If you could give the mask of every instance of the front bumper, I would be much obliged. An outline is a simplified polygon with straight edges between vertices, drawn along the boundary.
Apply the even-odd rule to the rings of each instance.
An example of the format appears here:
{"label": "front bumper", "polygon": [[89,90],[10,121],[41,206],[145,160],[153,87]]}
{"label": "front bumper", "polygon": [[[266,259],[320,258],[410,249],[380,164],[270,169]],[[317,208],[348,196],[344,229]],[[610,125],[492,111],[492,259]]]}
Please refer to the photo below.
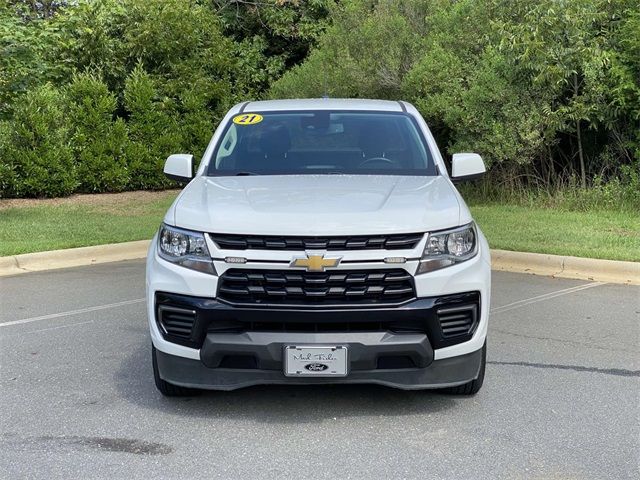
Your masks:
{"label": "front bumper", "polygon": [[[450,346],[470,339],[476,330],[480,316],[480,292],[473,292],[439,297],[418,299],[399,306],[368,308],[339,308],[315,310],[294,308],[254,308],[233,306],[213,299],[157,292],[155,314],[158,327],[164,340],[197,348],[199,359],[188,359],[158,351],[158,365],[161,378],[176,385],[213,389],[232,389],[263,383],[375,383],[407,389],[434,388],[463,384],[477,377],[480,363],[478,351],[448,359],[434,361],[434,347]],[[287,345],[343,345],[347,347],[349,371],[347,377],[299,378],[283,375],[284,350]],[[468,333],[447,336],[440,324],[452,310],[470,313]]]}
{"label": "front bumper", "polygon": [[[342,317],[343,313],[319,310],[315,312],[270,308],[262,311],[252,308],[233,307],[216,300],[217,277],[181,267],[162,260],[157,256],[155,240],[151,243],[147,264],[147,308],[151,338],[157,351],[160,376],[172,384],[201,388],[232,389],[257,384],[276,383],[375,383],[408,389],[433,388],[463,384],[477,377],[487,330],[491,280],[489,250],[484,237],[480,236],[480,254],[471,260],[445,269],[414,277],[418,298],[406,304],[388,308],[347,308],[350,316],[367,321],[407,321],[432,318],[436,299],[475,292],[479,295],[478,323],[468,337],[460,342],[449,342],[437,338],[436,324],[429,320],[424,334],[387,331],[366,332],[361,330],[346,333],[282,331],[275,333],[277,339],[267,337],[270,332],[247,329],[238,333],[211,332],[208,325],[220,319],[247,321],[249,317],[260,317],[264,320],[316,322],[332,319],[315,317],[325,315]],[[283,349],[285,344],[311,345],[319,343],[348,346],[350,369],[348,377],[307,378],[285,377],[282,368]],[[201,315],[208,320],[200,325],[196,337],[182,342],[170,341],[157,322],[157,298],[163,295],[192,299],[186,304],[206,311]],[[411,365],[380,363],[378,359],[386,356],[399,356],[411,359]],[[255,358],[245,365],[240,358],[229,368],[222,351],[231,356],[243,354]],[[254,265],[263,268],[278,268],[277,264],[262,263]],[[408,264],[404,267],[413,274],[418,264]],[[216,268],[220,273],[226,266],[218,261]]]}
{"label": "front bumper", "polygon": [[[477,378],[482,360],[482,349],[465,355],[433,361],[425,368],[419,368],[395,370],[391,369],[353,370],[345,377],[286,377],[281,370],[209,368],[202,361],[171,355],[157,351],[157,362],[160,376],[167,382],[177,385],[201,389],[232,390],[254,385],[275,384],[376,384],[408,390],[450,387],[464,384]],[[283,353],[280,348],[265,344],[260,347],[267,351]],[[250,348],[256,348],[255,342]],[[339,343],[345,343],[343,338]]]}

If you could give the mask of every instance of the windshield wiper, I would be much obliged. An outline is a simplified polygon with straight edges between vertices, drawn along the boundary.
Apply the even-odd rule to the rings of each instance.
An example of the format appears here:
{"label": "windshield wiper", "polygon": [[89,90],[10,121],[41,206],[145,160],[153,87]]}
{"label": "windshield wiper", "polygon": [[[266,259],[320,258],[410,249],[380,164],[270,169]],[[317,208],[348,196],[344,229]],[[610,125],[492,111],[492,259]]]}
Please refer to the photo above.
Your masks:
{"label": "windshield wiper", "polygon": [[245,171],[240,171],[235,174],[235,176],[246,176],[257,175],[255,172]]}

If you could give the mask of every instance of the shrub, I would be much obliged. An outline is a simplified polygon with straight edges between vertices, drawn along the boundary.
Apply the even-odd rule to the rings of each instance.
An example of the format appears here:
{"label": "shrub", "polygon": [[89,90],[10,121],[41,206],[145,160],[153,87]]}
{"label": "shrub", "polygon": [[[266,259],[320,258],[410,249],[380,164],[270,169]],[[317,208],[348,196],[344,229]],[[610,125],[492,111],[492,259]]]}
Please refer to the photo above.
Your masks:
{"label": "shrub", "polygon": [[517,191],[527,197],[560,199],[559,189],[567,188],[562,204],[587,205],[637,204],[640,161],[640,54],[640,17],[636,0],[527,1],[479,0],[273,0],[238,2],[223,0],[89,0],[0,3],[0,196],[57,196],[77,191],[93,192],[170,186],[161,171],[165,156],[179,151],[201,155],[217,122],[232,103],[263,97],[310,97],[329,96],[403,98],[415,104],[428,121],[443,151],[478,151],[484,157],[499,188],[482,187],[483,193],[508,196]]}
{"label": "shrub", "polygon": [[15,189],[16,178],[13,165],[9,163],[9,151],[11,136],[10,134],[11,128],[10,122],[4,121],[0,121],[0,198],[10,196]]}
{"label": "shrub", "polygon": [[72,123],[71,144],[74,152],[80,192],[111,192],[125,190],[129,182],[129,173],[125,160],[124,152],[127,140],[127,129],[122,119],[113,120],[113,114],[116,107],[116,97],[109,92],[105,83],[91,74],[83,74],[75,77],[67,90],[67,96],[69,100],[69,117]]}
{"label": "shrub", "polygon": [[158,99],[155,81],[139,66],[132,73],[126,81],[124,93],[125,99],[125,106],[130,115],[128,123],[129,131],[129,141],[126,148],[126,156],[130,171],[130,188],[135,189],[157,189],[166,187],[173,184],[163,175],[163,165],[167,156],[182,151],[183,140],[176,117],[174,101],[168,98]]}
{"label": "shrub", "polygon": [[10,195],[30,197],[50,197],[70,195],[78,186],[72,151],[69,145],[68,119],[64,111],[65,98],[62,92],[48,83],[27,93],[16,105],[14,116],[10,124],[9,144],[5,147],[6,163],[2,170],[11,170],[16,177]]}
{"label": "shrub", "polygon": [[[195,159],[201,157],[215,129],[214,114],[206,107],[206,96],[194,89],[194,91],[183,94],[181,98],[181,103],[182,111],[179,118],[180,124],[180,129],[183,141],[183,152],[193,154]],[[179,153],[174,151],[169,153]]]}

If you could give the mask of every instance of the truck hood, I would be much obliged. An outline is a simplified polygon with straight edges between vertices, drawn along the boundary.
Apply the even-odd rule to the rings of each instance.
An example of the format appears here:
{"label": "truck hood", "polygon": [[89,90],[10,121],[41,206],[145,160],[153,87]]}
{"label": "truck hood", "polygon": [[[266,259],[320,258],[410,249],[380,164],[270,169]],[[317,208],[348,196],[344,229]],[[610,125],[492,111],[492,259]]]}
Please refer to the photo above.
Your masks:
{"label": "truck hood", "polygon": [[232,234],[321,236],[420,232],[448,228],[470,220],[470,215],[452,184],[446,177],[348,175],[284,175],[280,176],[196,177],[185,188],[165,217],[165,222],[180,227],[199,231]]}

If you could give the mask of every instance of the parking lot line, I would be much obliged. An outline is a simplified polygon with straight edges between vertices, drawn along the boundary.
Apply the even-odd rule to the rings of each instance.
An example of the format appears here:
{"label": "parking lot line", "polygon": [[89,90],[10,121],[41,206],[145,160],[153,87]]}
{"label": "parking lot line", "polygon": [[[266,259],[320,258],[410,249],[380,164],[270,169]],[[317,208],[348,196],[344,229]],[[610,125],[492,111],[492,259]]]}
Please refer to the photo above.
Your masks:
{"label": "parking lot line", "polygon": [[492,309],[490,313],[501,313],[523,307],[531,304],[540,302],[579,291],[599,286],[606,284],[602,282],[593,282],[586,284],[577,286],[551,292],[526,299],[521,300]]}
{"label": "parking lot line", "polygon": [[0,327],[4,327],[29,323],[44,320],[52,319],[96,311],[112,308],[134,304],[144,302],[144,297],[139,299],[136,299],[89,307],[70,311],[62,312],[34,317],[1,323],[0,322]]}

